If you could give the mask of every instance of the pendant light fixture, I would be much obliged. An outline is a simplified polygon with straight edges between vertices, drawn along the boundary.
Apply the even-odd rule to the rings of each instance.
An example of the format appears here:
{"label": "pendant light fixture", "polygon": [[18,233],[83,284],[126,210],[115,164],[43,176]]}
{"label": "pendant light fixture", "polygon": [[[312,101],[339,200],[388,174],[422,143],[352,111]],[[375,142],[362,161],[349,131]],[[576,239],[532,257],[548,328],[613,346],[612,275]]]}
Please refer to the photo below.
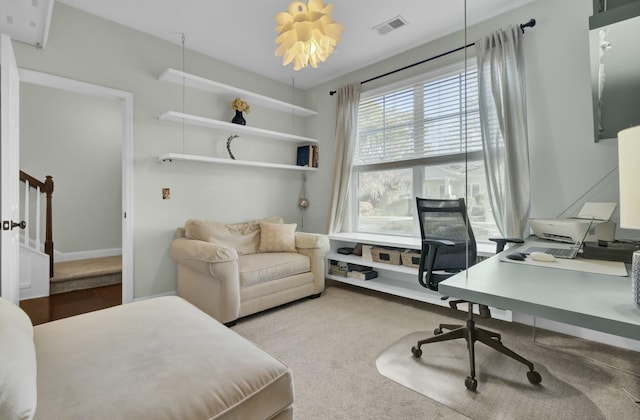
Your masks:
{"label": "pendant light fixture", "polygon": [[319,62],[324,62],[333,51],[344,29],[343,25],[334,21],[331,16],[334,6],[330,4],[324,4],[322,0],[310,0],[306,3],[302,1],[292,1],[287,12],[278,13],[275,18],[278,25],[275,30],[278,34],[275,42],[280,44],[275,52],[275,56],[283,56],[283,65],[287,65],[293,62],[294,70],[299,70],[310,65],[316,69]]}

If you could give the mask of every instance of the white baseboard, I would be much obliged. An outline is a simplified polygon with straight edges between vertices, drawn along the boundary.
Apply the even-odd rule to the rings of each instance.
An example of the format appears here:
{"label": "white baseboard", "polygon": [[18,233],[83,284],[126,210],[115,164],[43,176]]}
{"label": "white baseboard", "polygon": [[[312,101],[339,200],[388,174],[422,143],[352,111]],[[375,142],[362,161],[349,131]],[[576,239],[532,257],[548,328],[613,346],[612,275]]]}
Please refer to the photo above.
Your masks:
{"label": "white baseboard", "polygon": [[640,341],[614,335],[581,327],[578,327],[554,321],[523,314],[513,313],[513,321],[523,324],[537,327],[569,335],[626,349],[640,352]]}
{"label": "white baseboard", "polygon": [[71,252],[63,252],[54,250],[54,261],[57,262],[72,261],[88,259],[94,258],[98,258],[122,255],[122,248],[113,248],[109,249],[104,249],[83,251]]}
{"label": "white baseboard", "polygon": [[158,294],[151,295],[137,298],[134,298],[134,301],[140,301],[159,297],[168,296],[173,296],[177,295],[177,290],[173,290],[173,291],[166,292]]}
{"label": "white baseboard", "polygon": [[[57,262],[71,261],[114,256],[122,255],[122,248],[110,248],[106,249],[102,249],[83,251],[69,252],[65,252],[54,249],[54,261]],[[31,237],[29,240],[28,248],[36,249],[35,240]],[[39,243],[38,250],[44,254],[44,245]],[[24,233],[19,237],[20,244],[24,244]]]}

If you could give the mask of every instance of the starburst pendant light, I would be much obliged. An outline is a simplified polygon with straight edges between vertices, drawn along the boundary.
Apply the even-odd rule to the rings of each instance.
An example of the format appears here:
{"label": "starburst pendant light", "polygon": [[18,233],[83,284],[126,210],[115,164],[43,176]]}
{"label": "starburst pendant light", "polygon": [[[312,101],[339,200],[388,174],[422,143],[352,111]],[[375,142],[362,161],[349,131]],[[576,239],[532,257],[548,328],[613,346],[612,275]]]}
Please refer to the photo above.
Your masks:
{"label": "starburst pendant light", "polygon": [[333,5],[329,4],[325,5],[322,0],[310,0],[306,3],[301,1],[292,1],[287,12],[278,13],[275,18],[278,25],[275,30],[278,34],[275,42],[280,44],[275,52],[275,56],[283,56],[283,65],[293,64],[296,71],[310,64],[313,68],[317,68],[319,62],[324,62],[333,51],[337,43],[340,39],[339,35],[344,29],[343,25],[332,20]]}

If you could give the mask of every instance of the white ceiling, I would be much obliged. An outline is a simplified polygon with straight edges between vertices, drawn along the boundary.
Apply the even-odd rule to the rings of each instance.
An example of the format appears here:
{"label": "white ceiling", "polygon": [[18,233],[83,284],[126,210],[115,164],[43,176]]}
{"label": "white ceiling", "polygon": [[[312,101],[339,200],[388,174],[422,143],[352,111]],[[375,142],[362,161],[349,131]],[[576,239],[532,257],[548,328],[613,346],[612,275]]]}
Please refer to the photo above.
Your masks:
{"label": "white ceiling", "polygon": [[[465,0],[328,0],[334,7],[333,19],[344,25],[345,30],[335,52],[316,69],[309,67],[296,72],[290,66],[282,67],[282,57],[275,57],[275,14],[286,11],[290,0],[57,0],[57,1],[174,43],[181,45],[181,33],[185,34],[187,48],[287,84],[294,82],[296,87],[307,89],[463,28]],[[534,0],[467,0],[467,24],[472,25],[520,6]],[[24,3],[41,8],[50,0],[0,0],[4,10],[0,14],[0,31],[6,31],[6,15],[25,13]],[[409,24],[382,36],[373,28],[398,16],[404,18]],[[55,31],[55,9],[50,30]]]}

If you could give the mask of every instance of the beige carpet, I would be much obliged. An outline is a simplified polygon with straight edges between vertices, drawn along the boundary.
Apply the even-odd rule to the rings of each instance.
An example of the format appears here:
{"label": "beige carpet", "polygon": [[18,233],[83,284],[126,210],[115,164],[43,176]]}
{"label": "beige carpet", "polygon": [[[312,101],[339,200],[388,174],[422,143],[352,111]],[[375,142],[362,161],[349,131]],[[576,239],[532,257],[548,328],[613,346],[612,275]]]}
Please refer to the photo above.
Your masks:
{"label": "beige carpet", "polygon": [[[403,339],[417,331],[426,331],[427,336],[439,322],[458,323],[466,314],[445,308],[395,297],[329,281],[326,291],[319,299],[306,299],[241,320],[233,329],[285,362],[293,370],[295,393],[294,415],[296,420],[355,419],[574,419],[640,419],[640,408],[631,400],[640,396],[640,354],[540,330],[534,344],[531,327],[495,320],[479,320],[480,326],[503,332],[503,342],[532,360],[543,377],[542,385],[538,388],[527,382],[525,367],[478,345],[479,384],[477,393],[468,392],[463,384],[468,364],[464,341],[452,342],[432,352],[439,354],[435,364],[426,366],[411,359],[410,344],[401,343]],[[398,363],[415,383],[423,388],[418,392],[380,374],[376,366],[383,362],[389,365]],[[613,368],[588,360],[584,356],[608,362]],[[634,370],[636,377],[617,369]],[[432,393],[434,389],[446,395],[446,399]],[[431,370],[423,374],[422,369]]]}
{"label": "beige carpet", "polygon": [[[610,401],[600,407],[597,401],[614,397],[613,389],[634,388],[637,393],[640,389],[621,375],[615,375],[590,361],[531,345],[520,346],[520,352],[533,362],[536,369],[544,379],[540,385],[531,385],[526,378],[527,367],[489,348],[481,343],[476,343],[476,373],[479,384],[477,392],[466,391],[464,380],[469,373],[468,355],[464,339],[422,346],[423,356],[417,360],[411,355],[410,348],[420,339],[432,336],[433,331],[408,334],[393,344],[378,357],[376,364],[380,373],[393,380],[473,419],[563,419],[572,418],[585,420],[613,418],[624,419],[640,418],[640,410],[621,392],[614,398],[618,401]],[[576,376],[572,371],[580,372]]]}
{"label": "beige carpet", "polygon": [[122,282],[122,256],[112,256],[110,257],[105,257],[70,261],[58,262],[54,264],[54,275],[50,280],[50,294],[54,294],[118,284]]}
{"label": "beige carpet", "polygon": [[51,279],[52,282],[83,278],[95,276],[100,276],[112,274],[121,273],[122,269],[122,256],[113,256],[111,257],[95,258],[71,261],[58,262],[54,263],[54,275]]}

